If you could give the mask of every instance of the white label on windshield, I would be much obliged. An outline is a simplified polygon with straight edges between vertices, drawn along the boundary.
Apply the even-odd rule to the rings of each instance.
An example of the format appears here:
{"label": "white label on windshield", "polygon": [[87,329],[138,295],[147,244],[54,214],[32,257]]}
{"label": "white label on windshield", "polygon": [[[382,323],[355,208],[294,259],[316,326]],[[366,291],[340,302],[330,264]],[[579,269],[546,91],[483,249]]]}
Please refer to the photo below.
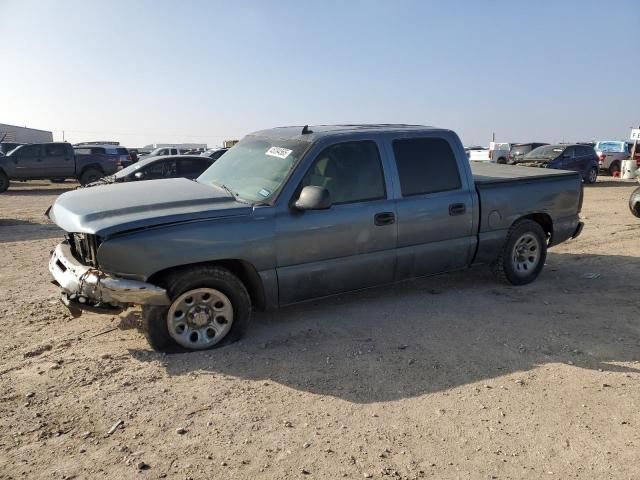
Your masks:
{"label": "white label on windshield", "polygon": [[267,155],[283,159],[286,159],[292,152],[292,150],[284,148],[278,147],[271,147],[268,151],[267,149],[266,155]]}
{"label": "white label on windshield", "polygon": [[258,193],[263,197],[265,198],[268,197],[271,193],[270,191],[265,189],[261,189]]}

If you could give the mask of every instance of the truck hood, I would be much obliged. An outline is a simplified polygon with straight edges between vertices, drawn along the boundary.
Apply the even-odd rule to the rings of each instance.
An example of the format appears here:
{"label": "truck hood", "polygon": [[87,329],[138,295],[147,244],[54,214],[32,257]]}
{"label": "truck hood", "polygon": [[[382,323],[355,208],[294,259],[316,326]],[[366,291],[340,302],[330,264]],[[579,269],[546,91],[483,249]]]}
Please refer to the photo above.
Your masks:
{"label": "truck hood", "polygon": [[223,189],[182,178],[119,183],[74,190],[60,195],[50,209],[48,214],[50,219],[67,232],[78,232],[95,234],[105,238],[118,233],[156,226],[198,220],[251,214],[252,206],[238,201]]}

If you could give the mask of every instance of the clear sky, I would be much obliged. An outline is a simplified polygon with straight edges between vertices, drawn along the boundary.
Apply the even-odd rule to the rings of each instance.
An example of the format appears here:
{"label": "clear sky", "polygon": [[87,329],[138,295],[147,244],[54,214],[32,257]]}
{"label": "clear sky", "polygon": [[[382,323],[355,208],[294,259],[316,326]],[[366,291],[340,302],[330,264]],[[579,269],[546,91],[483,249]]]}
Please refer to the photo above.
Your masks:
{"label": "clear sky", "polygon": [[416,123],[456,129],[465,144],[487,144],[494,130],[499,141],[559,141],[626,138],[630,126],[640,124],[640,4],[638,0],[578,1],[441,1],[377,0],[269,1],[57,0],[0,0],[0,59],[0,122],[53,130],[55,138],[76,141],[107,139],[132,147],[152,143],[205,142],[213,145],[255,130],[274,126],[331,123]]}

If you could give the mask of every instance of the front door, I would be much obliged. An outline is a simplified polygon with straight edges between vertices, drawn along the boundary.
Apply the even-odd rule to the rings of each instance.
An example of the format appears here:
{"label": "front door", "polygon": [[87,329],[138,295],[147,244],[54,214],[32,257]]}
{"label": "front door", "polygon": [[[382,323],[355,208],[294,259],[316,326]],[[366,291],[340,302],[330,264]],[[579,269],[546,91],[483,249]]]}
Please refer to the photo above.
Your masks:
{"label": "front door", "polygon": [[13,160],[14,164],[15,178],[45,178],[46,174],[43,171],[42,164],[41,145],[27,145],[22,147],[9,157]]}
{"label": "front door", "polygon": [[463,268],[469,264],[473,256],[477,242],[473,226],[474,197],[468,178],[460,173],[466,171],[456,158],[449,140],[437,137],[394,138],[391,143],[400,182],[400,194],[397,200],[398,225],[397,280],[444,272]]}
{"label": "front door", "polygon": [[302,212],[291,209],[288,205],[277,212],[276,229],[276,248],[280,305],[383,284],[393,281],[395,268],[396,218],[394,202],[388,195],[383,168],[377,142],[364,140],[341,143],[327,147],[315,158],[291,200],[295,200],[304,186],[312,185],[327,188],[333,204],[329,209]]}
{"label": "front door", "polygon": [[576,162],[576,153],[574,147],[567,147],[562,154],[559,165],[560,169],[564,170],[579,171],[578,166]]}

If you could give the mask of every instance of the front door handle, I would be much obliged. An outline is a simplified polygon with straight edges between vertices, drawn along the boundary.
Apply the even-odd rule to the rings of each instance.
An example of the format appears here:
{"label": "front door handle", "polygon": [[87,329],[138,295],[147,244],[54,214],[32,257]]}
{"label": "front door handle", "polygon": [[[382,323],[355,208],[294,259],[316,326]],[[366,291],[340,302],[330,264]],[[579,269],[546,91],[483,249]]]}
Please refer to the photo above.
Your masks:
{"label": "front door handle", "polygon": [[380,212],[382,213],[377,213],[374,217],[374,222],[376,226],[380,226],[389,225],[395,223],[395,216],[393,212]]}
{"label": "front door handle", "polygon": [[449,212],[450,216],[454,216],[463,215],[466,211],[466,205],[463,203],[454,203],[456,204],[451,204],[449,207]]}

